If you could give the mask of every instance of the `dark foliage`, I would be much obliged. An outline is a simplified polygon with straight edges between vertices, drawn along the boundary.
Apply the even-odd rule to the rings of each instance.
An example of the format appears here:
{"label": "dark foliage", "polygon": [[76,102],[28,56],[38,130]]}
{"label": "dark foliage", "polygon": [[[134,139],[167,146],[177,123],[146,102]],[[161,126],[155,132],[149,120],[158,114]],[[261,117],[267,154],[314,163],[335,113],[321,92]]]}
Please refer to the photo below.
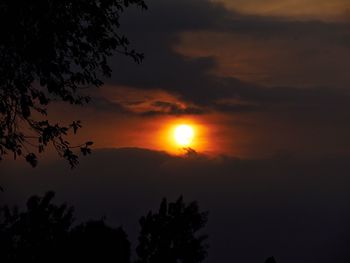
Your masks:
{"label": "dark foliage", "polygon": [[0,30],[2,34],[0,42],[0,160],[8,153],[13,153],[14,157],[22,156],[33,166],[37,165],[37,153],[41,153],[51,143],[60,156],[65,158],[73,168],[78,162],[77,150],[84,154],[90,153],[91,142],[73,146],[66,140],[69,132],[76,133],[81,126],[80,121],[75,121],[68,125],[63,125],[49,122],[47,115],[47,107],[51,102],[55,101],[81,105],[87,103],[91,98],[81,93],[82,89],[93,86],[97,87],[102,85],[101,77],[111,75],[111,70],[107,62],[108,57],[117,52],[131,57],[137,62],[141,61],[144,56],[129,48],[128,39],[118,31],[120,14],[130,5],[135,5],[147,8],[143,0],[41,0],[31,1],[5,0],[0,2]]}
{"label": "dark foliage", "polygon": [[265,263],[276,263],[276,261],[274,257],[270,257],[266,259]]}
{"label": "dark foliage", "polygon": [[54,196],[54,192],[49,192],[42,198],[35,196],[28,199],[26,211],[20,213],[17,208],[11,210],[7,207],[1,208],[0,234],[1,262],[17,263],[22,262],[34,262],[38,263],[51,262],[68,262],[74,260],[77,262],[115,262],[126,263],[130,262],[130,244],[124,231],[120,227],[115,229],[106,225],[104,220],[91,221],[72,227],[73,221],[73,209],[66,206],[65,204],[58,206],[51,203]]}
{"label": "dark foliage", "polygon": [[126,234],[121,227],[115,229],[107,226],[103,220],[99,220],[97,221],[91,221],[80,225],[72,229],[69,250],[70,259],[74,262],[111,262],[126,263],[130,262],[130,243],[127,238]]}
{"label": "dark foliage", "polygon": [[195,234],[204,227],[207,221],[207,212],[200,212],[197,203],[193,202],[186,206],[181,196],[175,203],[167,203],[166,199],[162,200],[158,213],[153,213],[150,211],[148,215],[140,219],[141,231],[139,238],[139,244],[137,248],[138,260],[139,263],[180,263],[190,263],[201,262],[205,259],[207,246],[204,242],[208,236]]}
{"label": "dark foliage", "polygon": [[[115,262],[126,263],[130,262],[130,244],[125,233],[121,227],[113,228],[107,225],[103,219],[84,223],[73,227],[73,209],[64,204],[59,206],[52,204],[54,192],[49,192],[43,197],[34,196],[28,199],[26,212],[19,212],[17,208],[11,210],[7,207],[1,207],[0,212],[0,234],[1,262],[9,263],[30,262],[42,263],[51,262]],[[149,214],[140,220],[142,227],[140,235],[140,243],[136,250],[139,256],[139,262],[189,262],[200,262],[206,257],[206,246],[202,243],[207,237],[203,235],[196,238],[195,233],[204,226],[207,220],[207,213],[199,213],[197,203],[184,204],[181,197],[177,202],[168,204],[164,198],[158,214]]]}
{"label": "dark foliage", "polygon": [[1,208],[0,235],[0,246],[2,249],[2,262],[58,262],[63,260],[63,253],[69,237],[69,230],[73,222],[73,218],[72,214],[73,210],[65,205],[57,206],[51,203],[54,193],[49,191],[44,197],[32,196],[27,203],[27,210],[24,212],[19,212],[17,208],[11,210],[7,207]]}

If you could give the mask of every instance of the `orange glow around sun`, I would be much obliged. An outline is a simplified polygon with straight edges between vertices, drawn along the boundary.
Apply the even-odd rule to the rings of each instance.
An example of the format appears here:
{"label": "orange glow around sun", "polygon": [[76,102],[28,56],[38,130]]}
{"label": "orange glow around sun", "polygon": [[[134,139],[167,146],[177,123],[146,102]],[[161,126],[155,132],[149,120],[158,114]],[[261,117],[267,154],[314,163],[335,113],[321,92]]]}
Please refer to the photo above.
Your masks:
{"label": "orange glow around sun", "polygon": [[184,153],[184,149],[190,148],[198,152],[203,152],[207,150],[208,142],[208,135],[205,126],[199,122],[198,122],[193,119],[189,119],[184,119],[169,120],[165,122],[158,135],[159,148],[161,148],[166,151],[175,154],[180,154]]}

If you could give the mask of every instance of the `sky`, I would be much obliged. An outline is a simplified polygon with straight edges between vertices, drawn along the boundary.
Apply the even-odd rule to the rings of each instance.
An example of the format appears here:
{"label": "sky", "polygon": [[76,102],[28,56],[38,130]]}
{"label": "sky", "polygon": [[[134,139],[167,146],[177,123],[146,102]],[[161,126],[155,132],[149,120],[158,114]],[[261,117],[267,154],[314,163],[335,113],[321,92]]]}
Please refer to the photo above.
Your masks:
{"label": "sky", "polygon": [[[117,55],[109,59],[114,73],[101,88],[88,91],[93,99],[89,106],[78,107],[56,104],[51,109],[52,118],[65,122],[80,118],[84,127],[72,141],[94,140],[93,156],[81,159],[81,165],[73,171],[49,151],[42,157],[38,168],[32,169],[26,163],[8,161],[0,166],[0,177],[6,190],[2,200],[13,203],[23,202],[30,194],[39,194],[51,189],[57,192],[58,199],[67,201],[75,205],[79,218],[99,217],[104,213],[112,224],[124,224],[135,240],[138,217],[157,205],[164,196],[174,199],[183,193],[185,200],[198,200],[199,206],[210,211],[208,227],[210,246],[208,262],[261,262],[273,254],[279,262],[348,262],[350,256],[346,249],[350,244],[349,176],[350,150],[350,0],[345,0],[159,0],[147,0],[149,9],[145,11],[134,9],[126,10],[121,19],[121,32],[127,35],[135,49],[145,54],[145,60],[139,65],[127,58]],[[194,128],[195,135],[190,145],[197,153],[188,155],[174,142],[173,130],[178,124],[188,124]]]}
{"label": "sky", "polygon": [[145,54],[145,59],[141,65],[137,65],[128,58],[117,56],[111,59],[114,72],[111,79],[106,79],[104,87],[92,93],[94,100],[90,108],[67,110],[70,114],[58,112],[59,120],[63,116],[70,116],[72,112],[85,123],[84,137],[93,139],[98,147],[138,147],[175,152],[177,149],[162,141],[164,132],[172,122],[188,122],[205,127],[206,131],[199,137],[207,143],[195,150],[209,154],[223,154],[247,158],[267,157],[282,154],[310,156],[341,156],[349,154],[349,92],[350,40],[349,23],[345,1],[230,1],[223,2],[197,1],[154,1],[149,2],[149,11],[133,10],[126,12],[122,19],[122,32],[126,34],[135,48]]}

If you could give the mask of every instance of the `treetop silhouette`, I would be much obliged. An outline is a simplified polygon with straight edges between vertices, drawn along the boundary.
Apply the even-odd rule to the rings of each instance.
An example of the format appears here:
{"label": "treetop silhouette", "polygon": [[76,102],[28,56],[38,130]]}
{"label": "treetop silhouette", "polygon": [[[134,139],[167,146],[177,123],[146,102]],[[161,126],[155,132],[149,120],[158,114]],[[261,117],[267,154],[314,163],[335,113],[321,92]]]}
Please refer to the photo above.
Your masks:
{"label": "treetop silhouette", "polygon": [[26,211],[20,213],[17,207],[11,209],[6,206],[0,209],[0,246],[2,249],[2,256],[5,262],[58,262],[63,259],[61,251],[65,249],[69,236],[69,231],[73,222],[73,208],[69,207],[65,204],[58,206],[51,203],[54,196],[54,192],[47,192],[44,197],[33,196],[29,198],[26,207]]}
{"label": "treetop silhouette", "polygon": [[274,257],[273,256],[268,258],[267,258],[265,262],[266,263],[276,263],[276,261]]}
{"label": "treetop silhouette", "polygon": [[175,263],[179,262],[186,263],[191,263],[202,262],[205,258],[207,254],[206,250],[208,246],[204,241],[208,238],[206,235],[196,234],[206,225],[208,212],[200,212],[197,203],[193,202],[189,204],[185,204],[181,196],[175,203],[168,203],[166,199],[163,199],[158,212],[156,213],[149,212],[147,216],[142,217],[140,220],[141,230],[139,238],[139,244],[136,250],[139,258],[137,263],[162,263],[160,262]]}
{"label": "treetop silhouette", "polygon": [[[41,263],[51,262],[55,263],[64,262],[110,262],[131,263],[131,245],[126,233],[121,227],[116,228],[107,225],[104,218],[97,220],[92,220],[74,225],[73,208],[63,204],[59,205],[53,204],[54,192],[47,192],[43,197],[33,196],[28,199],[25,210],[20,212],[16,206],[11,210],[8,206],[0,207],[0,244],[1,252],[0,256],[1,262],[12,263],[32,262]],[[168,203],[166,199],[163,199],[157,212],[150,211],[147,215],[140,218],[141,231],[139,237],[139,243],[136,248],[137,256],[136,263],[200,263],[206,258],[208,245],[206,244],[207,236],[200,232],[207,222],[208,212],[200,212],[197,202],[185,203],[181,196],[177,201]],[[268,257],[264,263],[276,263],[274,257]]]}
{"label": "treetop silhouette", "polygon": [[[73,209],[65,204],[57,205],[52,203],[54,192],[48,192],[42,197],[34,196],[29,198],[25,211],[21,212],[16,208],[0,207],[0,232],[1,262],[9,262],[13,263],[28,262],[44,263],[49,262],[111,262],[130,263],[130,243],[125,232],[121,227],[115,228],[107,225],[103,219],[90,221],[73,226]],[[137,252],[139,257],[138,262],[150,262],[154,263],[161,262],[181,262],[185,263],[200,262],[205,258],[207,245],[202,243],[207,239],[205,235],[195,235],[204,226],[207,220],[207,213],[199,212],[198,205],[194,202],[186,205],[180,197],[177,202],[168,204],[166,200],[162,201],[159,213],[151,213],[140,219],[141,230]]]}

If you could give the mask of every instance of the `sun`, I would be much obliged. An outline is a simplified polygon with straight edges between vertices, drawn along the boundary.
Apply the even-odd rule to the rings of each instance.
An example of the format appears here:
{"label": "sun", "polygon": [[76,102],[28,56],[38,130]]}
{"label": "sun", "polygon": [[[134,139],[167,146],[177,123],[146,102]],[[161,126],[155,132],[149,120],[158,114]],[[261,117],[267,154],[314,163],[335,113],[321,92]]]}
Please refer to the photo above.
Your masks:
{"label": "sun", "polygon": [[190,145],[191,144],[194,137],[194,129],[189,125],[184,124],[176,126],[176,127],[174,131],[174,138],[177,144],[183,147],[186,147]]}

